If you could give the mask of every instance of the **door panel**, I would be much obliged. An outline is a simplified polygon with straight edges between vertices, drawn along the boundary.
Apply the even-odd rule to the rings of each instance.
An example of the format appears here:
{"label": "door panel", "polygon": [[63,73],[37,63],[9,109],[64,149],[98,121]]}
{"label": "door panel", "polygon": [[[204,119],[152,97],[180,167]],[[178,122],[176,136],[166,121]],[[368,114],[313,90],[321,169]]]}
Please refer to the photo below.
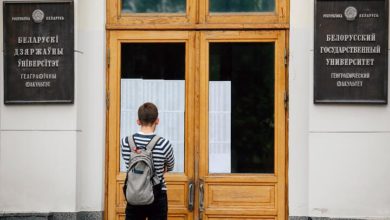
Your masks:
{"label": "door panel", "polygon": [[[203,205],[200,209],[199,214],[204,219],[233,219],[238,217],[242,219],[261,219],[270,217],[281,219],[285,219],[286,183],[285,152],[286,148],[285,133],[285,110],[284,106],[285,84],[284,54],[285,42],[283,32],[273,31],[220,31],[201,32],[200,45],[200,140],[199,177],[202,181],[200,201],[203,197]],[[265,49],[270,45],[274,48],[270,61],[264,62],[264,56],[255,54],[262,53],[261,50],[241,49],[242,45],[254,48],[260,46]],[[254,110],[245,109],[239,114],[233,112],[235,108],[239,108],[246,105],[242,100],[237,101],[237,99],[248,99]],[[271,61],[271,66],[272,81],[259,82],[266,76],[264,67]],[[222,52],[221,56],[216,56],[212,48],[218,44],[229,45]],[[212,80],[223,82],[219,86],[224,87],[220,93],[215,93]],[[266,96],[271,97],[271,101],[265,101],[265,107],[257,108],[262,98],[258,96]],[[251,132],[259,136],[266,134],[267,138],[261,138],[256,142],[248,142],[247,138],[256,138]],[[212,155],[215,150],[211,149],[216,142],[222,143],[216,155]],[[244,65],[249,60],[255,68],[254,73]],[[221,123],[214,128],[215,115],[216,111]],[[249,82],[238,88],[237,82],[241,83],[238,78],[244,79]],[[254,165],[245,161],[246,157],[255,158]],[[262,119],[254,115],[268,112],[266,117]],[[222,108],[217,111],[213,99],[217,101]],[[221,77],[227,71],[233,72],[225,79]],[[225,59],[230,62],[216,62],[215,59]],[[267,90],[259,90],[256,85],[260,87],[271,87]],[[247,143],[257,146],[246,147],[241,143]],[[243,163],[238,167],[232,163],[237,161]],[[229,126],[231,126],[231,131],[220,131]],[[244,57],[255,51],[254,57]],[[264,127],[258,125],[264,122],[269,124]],[[254,80],[255,87],[251,90],[247,88],[252,86]],[[218,132],[226,135],[218,138]],[[231,53],[242,50],[238,54]],[[241,154],[240,158],[233,154]],[[217,65],[217,71],[212,65]],[[234,145],[240,147],[234,150]],[[228,100],[223,105],[224,99]],[[214,171],[221,168],[220,172]],[[226,116],[221,118],[224,112]],[[224,167],[219,163],[225,163]],[[217,97],[213,98],[214,93]],[[219,71],[223,73],[215,73]]]}
{"label": "door panel", "polygon": [[210,201],[208,207],[212,208],[225,207],[256,207],[256,209],[266,208],[269,209],[275,209],[275,185],[264,185],[244,184],[236,183],[234,184],[209,184],[207,192],[208,196],[208,201]]}

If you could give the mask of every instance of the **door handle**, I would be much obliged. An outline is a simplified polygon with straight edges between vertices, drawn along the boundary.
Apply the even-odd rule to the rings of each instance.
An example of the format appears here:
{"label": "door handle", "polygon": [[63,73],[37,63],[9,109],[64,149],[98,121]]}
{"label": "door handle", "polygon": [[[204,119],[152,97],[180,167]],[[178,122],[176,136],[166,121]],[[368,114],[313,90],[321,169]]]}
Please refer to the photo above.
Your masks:
{"label": "door handle", "polygon": [[199,220],[202,220],[203,219],[204,205],[204,184],[203,180],[200,180],[199,191]]}
{"label": "door handle", "polygon": [[194,187],[194,183],[192,180],[189,184],[188,188],[189,192],[188,201],[188,211],[192,212],[194,209],[194,194],[195,192]]}

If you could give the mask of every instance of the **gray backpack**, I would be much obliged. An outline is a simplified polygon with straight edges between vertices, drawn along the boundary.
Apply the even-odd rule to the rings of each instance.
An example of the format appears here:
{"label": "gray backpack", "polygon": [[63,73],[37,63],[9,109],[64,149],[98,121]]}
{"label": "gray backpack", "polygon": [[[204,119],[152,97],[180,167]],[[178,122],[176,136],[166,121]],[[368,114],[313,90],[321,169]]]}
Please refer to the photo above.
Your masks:
{"label": "gray backpack", "polygon": [[159,184],[160,181],[154,170],[153,159],[152,151],[155,146],[160,138],[160,137],[156,135],[152,139],[147,145],[145,149],[140,149],[140,153],[135,152],[132,150],[136,145],[132,136],[128,137],[129,144],[131,149],[129,161],[129,165],[123,191],[124,191],[127,202],[132,205],[148,205],[153,203],[154,199],[153,186]]}

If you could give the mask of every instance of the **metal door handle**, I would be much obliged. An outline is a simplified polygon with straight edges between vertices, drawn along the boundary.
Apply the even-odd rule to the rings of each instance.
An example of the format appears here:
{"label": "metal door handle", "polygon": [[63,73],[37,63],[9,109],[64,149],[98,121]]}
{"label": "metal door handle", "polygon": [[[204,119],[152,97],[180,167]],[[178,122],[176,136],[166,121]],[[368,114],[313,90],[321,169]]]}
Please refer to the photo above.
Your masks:
{"label": "metal door handle", "polygon": [[199,211],[203,212],[204,210],[204,184],[202,183],[200,183],[199,190]]}
{"label": "metal door handle", "polygon": [[200,181],[199,190],[199,220],[202,220],[203,219],[204,205],[204,185],[203,181]]}
{"label": "metal door handle", "polygon": [[191,181],[189,184],[189,189],[188,204],[188,209],[191,213],[193,211],[194,207],[194,192],[195,194],[194,186],[194,182]]}

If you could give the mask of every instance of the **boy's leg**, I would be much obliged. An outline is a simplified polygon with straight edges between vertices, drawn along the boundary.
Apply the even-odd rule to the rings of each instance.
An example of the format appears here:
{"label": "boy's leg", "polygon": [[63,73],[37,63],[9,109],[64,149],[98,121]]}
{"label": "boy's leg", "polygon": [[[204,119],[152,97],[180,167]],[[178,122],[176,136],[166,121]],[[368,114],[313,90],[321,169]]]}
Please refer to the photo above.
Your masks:
{"label": "boy's leg", "polygon": [[148,220],[167,220],[168,204],[167,197],[167,193],[168,192],[161,190],[161,186],[160,189],[155,189],[155,200],[151,206],[151,209],[148,218]]}
{"label": "boy's leg", "polygon": [[143,206],[135,206],[128,204],[127,204],[125,213],[126,215],[126,220],[146,220],[146,216],[145,207]]}

